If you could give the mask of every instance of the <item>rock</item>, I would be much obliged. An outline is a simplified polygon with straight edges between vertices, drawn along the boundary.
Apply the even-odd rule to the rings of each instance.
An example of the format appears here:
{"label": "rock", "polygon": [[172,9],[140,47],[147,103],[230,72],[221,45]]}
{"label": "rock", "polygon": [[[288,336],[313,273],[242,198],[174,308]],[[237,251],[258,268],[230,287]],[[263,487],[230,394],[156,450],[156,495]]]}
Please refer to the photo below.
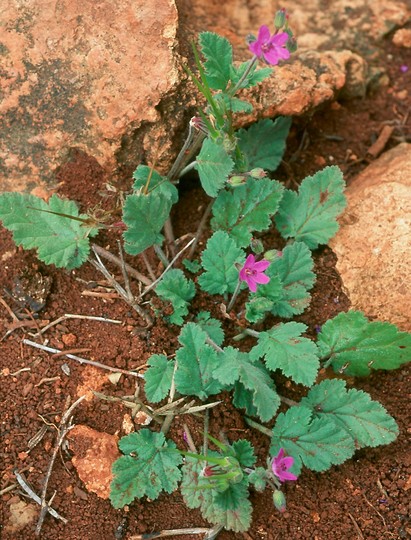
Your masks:
{"label": "rock", "polygon": [[337,267],[353,307],[362,311],[370,318],[395,323],[402,331],[411,331],[411,291],[409,278],[411,262],[411,144],[403,143],[384,154],[357,176],[347,189],[348,206],[340,221],[340,230],[329,244],[338,257]]}
{"label": "rock", "polygon": [[4,522],[5,527],[4,528],[5,533],[16,533],[20,530],[34,522],[38,516],[38,511],[36,505],[29,503],[18,498],[17,501],[12,501],[9,505],[10,515],[7,521]]}
{"label": "rock", "polygon": [[[161,121],[161,114],[157,108],[162,99],[179,81],[175,54],[177,23],[177,11],[174,0],[128,0],[89,2],[78,0],[42,0],[32,3],[3,0],[0,18],[0,52],[2,64],[0,115],[0,168],[0,190],[31,189],[39,181],[53,182],[55,170],[69,158],[71,148],[79,149],[92,156],[111,173],[116,169],[118,157],[125,145],[133,154],[133,160],[139,159],[144,147],[143,135],[149,132],[149,127]],[[135,136],[139,131],[140,137],[136,143]]]}
{"label": "rock", "polygon": [[396,31],[393,37],[393,44],[399,47],[410,48],[411,48],[411,29],[407,29],[403,28]]}
{"label": "rock", "polygon": [[105,433],[100,432],[83,425],[76,425],[70,432],[68,436],[71,450],[74,454],[72,462],[87,490],[95,493],[101,498],[108,499],[110,492],[110,484],[113,478],[111,470],[112,464],[120,455],[117,444],[118,442],[118,437]]}

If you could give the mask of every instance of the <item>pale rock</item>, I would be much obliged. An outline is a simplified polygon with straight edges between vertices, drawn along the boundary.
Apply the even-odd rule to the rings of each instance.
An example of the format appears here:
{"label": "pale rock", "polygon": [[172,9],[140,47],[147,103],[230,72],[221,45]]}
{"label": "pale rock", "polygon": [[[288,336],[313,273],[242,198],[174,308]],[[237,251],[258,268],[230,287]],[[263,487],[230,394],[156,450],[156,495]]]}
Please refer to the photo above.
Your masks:
{"label": "pale rock", "polygon": [[410,48],[411,48],[411,29],[407,29],[403,28],[396,31],[393,37],[393,44],[399,47]]}
{"label": "pale rock", "polygon": [[411,257],[411,144],[402,143],[384,154],[356,177],[346,190],[348,206],[340,221],[340,230],[329,244],[338,257],[337,267],[353,307],[364,312],[367,317],[396,324],[402,331],[411,331],[411,292],[410,279]]}
{"label": "pale rock", "polygon": [[84,484],[87,490],[93,492],[103,499],[108,499],[110,494],[110,485],[113,478],[112,469],[113,462],[121,455],[118,449],[118,437],[102,432],[97,431],[85,425],[76,425],[69,433],[68,438],[70,445],[70,449],[74,454],[72,462],[81,480]]}

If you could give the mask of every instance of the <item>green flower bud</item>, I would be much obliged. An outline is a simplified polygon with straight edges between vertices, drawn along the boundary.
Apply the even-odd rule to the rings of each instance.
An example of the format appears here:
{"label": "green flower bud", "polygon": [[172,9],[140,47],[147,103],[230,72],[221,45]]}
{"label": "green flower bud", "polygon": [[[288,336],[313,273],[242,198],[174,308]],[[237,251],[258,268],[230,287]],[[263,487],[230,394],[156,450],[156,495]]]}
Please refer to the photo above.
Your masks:
{"label": "green flower bud", "polygon": [[252,238],[250,244],[250,246],[253,252],[258,255],[264,252],[264,248],[263,244],[260,239]]}
{"label": "green flower bud", "polygon": [[282,8],[276,12],[274,20],[274,25],[276,29],[281,29],[284,25],[287,19],[286,9]]}
{"label": "green flower bud", "polygon": [[287,41],[286,46],[287,50],[291,53],[297,52],[296,51],[298,47],[296,39],[294,37],[290,37]]}
{"label": "green flower bud", "polygon": [[276,509],[283,513],[286,509],[286,499],[284,493],[279,490],[275,490],[273,494],[273,499],[274,505]]}
{"label": "green flower bud", "polygon": [[266,177],[267,175],[267,173],[261,168],[255,168],[248,172],[250,177],[257,179]]}
{"label": "green flower bud", "polygon": [[229,177],[228,181],[231,185],[235,186],[244,184],[246,180],[245,176],[243,175],[234,175],[230,177]]}
{"label": "green flower bud", "polygon": [[272,262],[279,258],[283,255],[281,251],[275,250],[270,250],[266,251],[263,257],[265,259],[271,262]]}

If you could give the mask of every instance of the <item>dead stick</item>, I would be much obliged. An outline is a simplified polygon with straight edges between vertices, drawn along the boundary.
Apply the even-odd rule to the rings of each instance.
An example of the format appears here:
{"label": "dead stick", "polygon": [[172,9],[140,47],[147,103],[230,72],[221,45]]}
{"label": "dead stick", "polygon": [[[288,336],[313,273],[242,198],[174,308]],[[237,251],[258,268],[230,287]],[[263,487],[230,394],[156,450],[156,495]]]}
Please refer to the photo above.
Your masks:
{"label": "dead stick", "polygon": [[[92,244],[92,249],[96,252],[102,257],[108,260],[121,268],[122,264],[120,259],[114,255],[103,248],[95,244]],[[128,273],[146,286],[150,285],[151,281],[145,276],[126,263],[125,265]]]}
{"label": "dead stick", "polygon": [[184,529],[165,530],[153,533],[148,533],[137,535],[130,537],[130,540],[149,540],[171,536],[194,534],[205,534],[209,533],[211,529],[207,528],[188,528]]}
{"label": "dead stick", "polygon": [[[108,366],[99,362],[89,360],[70,354],[64,353],[66,357],[74,360],[82,364],[86,364],[117,373],[122,373],[126,375],[130,375],[136,377],[145,378],[140,374],[136,373],[119,368]],[[22,343],[42,350],[56,354],[62,352],[62,351],[37,343],[27,339],[23,339]]]}
{"label": "dead stick", "polygon": [[36,527],[35,534],[39,537],[41,530],[41,528],[49,506],[46,501],[47,487],[58,451],[66,435],[73,427],[71,423],[74,409],[87,397],[83,395],[74,402],[65,412],[62,417],[59,428],[59,433],[57,439],[49,465],[44,482],[41,497],[41,509],[39,519]]}
{"label": "dead stick", "polygon": [[[28,496],[35,502],[41,506],[41,500],[39,496],[32,490],[27,481],[22,473],[19,473],[17,469],[13,471],[19,484]],[[52,508],[48,505],[47,510],[48,514],[49,513],[54,517],[66,523],[69,521],[63,517],[59,514]]]}
{"label": "dead stick", "polygon": [[195,234],[195,240],[191,247],[189,252],[187,256],[189,260],[190,259],[191,259],[193,255],[202,232],[206,224],[208,217],[210,213],[215,199],[212,199],[208,205],[200,221],[199,225]]}

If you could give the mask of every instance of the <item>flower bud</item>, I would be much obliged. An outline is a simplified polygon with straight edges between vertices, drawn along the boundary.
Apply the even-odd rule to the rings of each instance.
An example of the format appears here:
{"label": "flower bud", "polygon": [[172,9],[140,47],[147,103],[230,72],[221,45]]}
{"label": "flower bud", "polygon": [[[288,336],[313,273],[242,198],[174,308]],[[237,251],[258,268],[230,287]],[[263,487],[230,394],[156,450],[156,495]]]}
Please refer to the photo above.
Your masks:
{"label": "flower bud", "polygon": [[252,34],[248,34],[246,37],[246,41],[247,45],[248,45],[256,41],[257,39],[257,37],[256,36]]}
{"label": "flower bud", "polygon": [[286,49],[291,53],[297,52],[296,51],[298,47],[296,39],[294,37],[290,37],[287,41],[286,45]]}
{"label": "flower bud", "polygon": [[276,12],[274,20],[274,25],[276,29],[281,29],[284,25],[287,19],[286,8],[282,8]]}
{"label": "flower bud", "polygon": [[285,496],[282,491],[278,490],[275,490],[273,494],[273,499],[274,505],[276,509],[283,513],[286,509],[286,500]]}
{"label": "flower bud", "polygon": [[266,177],[267,175],[263,168],[254,168],[248,173],[250,177],[257,179]]}
{"label": "flower bud", "polygon": [[271,262],[272,262],[279,258],[283,255],[282,251],[274,250],[269,250],[267,251],[266,251],[263,258]]}
{"label": "flower bud", "polygon": [[246,180],[244,176],[242,175],[234,175],[230,177],[229,176],[228,183],[234,186],[240,185],[245,183]]}
{"label": "flower bud", "polygon": [[257,255],[263,253],[264,249],[263,242],[262,244],[261,240],[254,238],[252,238],[250,244],[250,246],[253,252]]}

